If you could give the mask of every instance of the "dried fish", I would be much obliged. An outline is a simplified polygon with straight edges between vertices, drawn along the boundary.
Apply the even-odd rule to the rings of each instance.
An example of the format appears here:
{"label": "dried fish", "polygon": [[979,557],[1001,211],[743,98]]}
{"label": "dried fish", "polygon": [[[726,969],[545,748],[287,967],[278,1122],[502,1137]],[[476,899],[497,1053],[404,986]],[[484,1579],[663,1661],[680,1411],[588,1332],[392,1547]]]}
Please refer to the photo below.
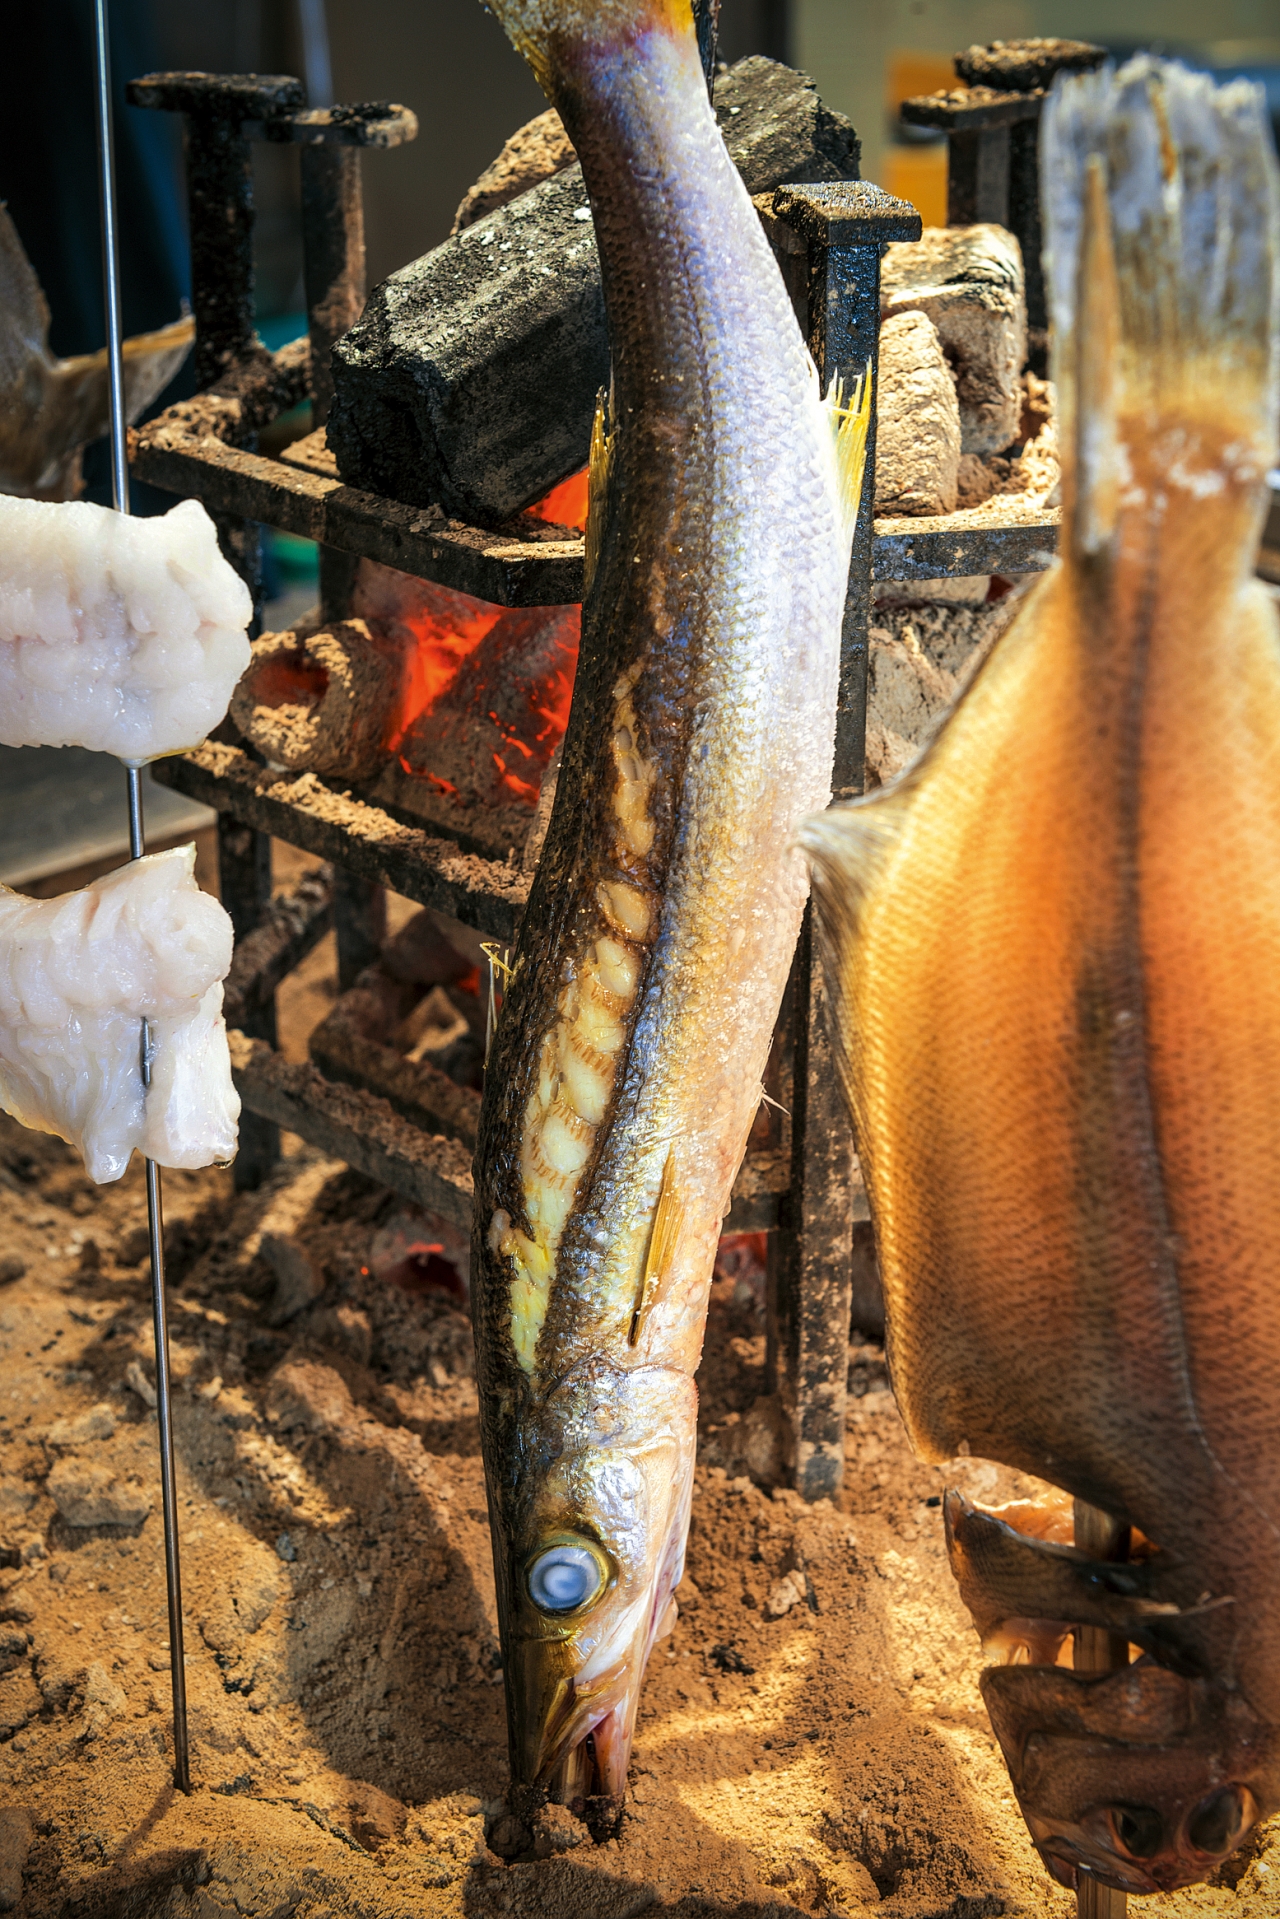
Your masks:
{"label": "dried fish", "polygon": [[[917,1450],[932,1461],[971,1451],[1033,1473],[1106,1515],[1130,1541],[1130,1565],[1090,1556],[1046,1510],[987,1515],[952,1499],[952,1563],[993,1657],[982,1688],[1033,1838],[1058,1880],[1144,1893],[1202,1881],[1280,1801],[1280,1352],[1275,1293],[1280,1237],[1280,637],[1274,605],[1251,574],[1275,443],[1280,187],[1260,92],[1147,59],[1059,84],[1046,112],[1044,166],[1064,472],[1063,562],[1038,585],[926,755],[884,794],[806,823],[853,1113],[878,1234],[895,1390]],[[1141,1656],[1101,1675],[1052,1663],[1070,1631],[1106,1633]]]}
{"label": "dried fish", "polygon": [[710,111],[687,0],[500,0],[496,10],[554,100],[582,163],[602,258],[613,358],[613,398],[596,422],[580,661],[551,821],[489,1058],[477,1162],[473,1293],[514,1784],[511,1827],[492,1841],[518,1851],[546,1794],[585,1808],[604,1831],[619,1811],[644,1663],[657,1636],[670,1628],[683,1562],[695,1444],[696,1370],[720,1225],[749,1129],[807,889],[794,844],[798,816],[829,798],[842,610],[868,412],[824,403],[773,257]]}
{"label": "dried fish", "polygon": [[[65,359],[54,358],[48,347],[49,313],[45,298],[6,207],[0,202],[0,492],[52,501],[74,500],[80,489],[80,455],[85,446],[108,432],[109,400],[106,350]],[[127,418],[132,424],[156,399],[181,367],[194,339],[194,321],[187,316],[162,329],[124,340],[123,355]]]}

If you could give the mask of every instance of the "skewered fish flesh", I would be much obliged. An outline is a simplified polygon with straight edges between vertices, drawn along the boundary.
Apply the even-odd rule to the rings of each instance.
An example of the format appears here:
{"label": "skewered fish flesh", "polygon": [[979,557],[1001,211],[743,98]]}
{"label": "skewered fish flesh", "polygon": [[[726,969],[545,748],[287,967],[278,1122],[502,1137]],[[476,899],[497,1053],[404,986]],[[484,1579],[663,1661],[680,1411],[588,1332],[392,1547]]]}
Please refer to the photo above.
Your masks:
{"label": "skewered fish flesh", "polygon": [[[925,756],[884,794],[806,823],[859,1147],[879,1239],[894,1389],[918,1452],[935,1461],[969,1451],[1039,1475],[1129,1533],[1131,1563],[1113,1564],[1072,1544],[1050,1509],[990,1515],[952,1498],[952,1562],[993,1659],[982,1686],[1032,1836],[1057,1879],[1147,1893],[1203,1880],[1280,1801],[1280,1199],[1280,636],[1274,604],[1251,575],[1275,447],[1280,188],[1260,93],[1147,59],[1059,85],[1045,111],[1043,157],[1065,497],[1061,563],[1038,585]],[[1111,1635],[1123,1664],[1098,1676],[1053,1664],[1071,1631]]]}
{"label": "skewered fish flesh", "polygon": [[137,763],[197,745],[225,716],[233,688],[251,658],[246,629],[253,610],[248,589],[219,551],[213,522],[198,501],[186,500],[159,518],[134,518],[85,502],[49,503],[0,497],[0,743],[13,746],[75,744]]}
{"label": "skewered fish flesh", "polygon": [[654,1639],[671,1625],[684,1556],[695,1445],[695,1383],[717,1240],[752,1118],[807,889],[794,842],[799,815],[829,798],[842,612],[867,413],[824,404],[775,262],[710,111],[688,0],[499,0],[497,12],[559,110],[582,164],[601,252],[613,358],[612,404],[596,425],[580,662],[552,817],[488,1065],[478,1152],[473,1294],[514,1785],[510,1846],[546,1794],[586,1808],[605,1830],[619,1810],[643,1669]]}
{"label": "skewered fish flesh", "polygon": [[[121,1178],[135,1149],[164,1166],[191,1170],[234,1157],[240,1102],[232,1084],[221,996],[232,953],[232,923],[220,904],[195,884],[193,845],[141,858],[80,890],[50,900],[35,900],[0,886],[0,1106],[29,1128],[55,1134],[81,1151],[89,1177],[100,1184]],[[150,1024],[150,1085],[143,1086],[140,1033],[143,1018]]]}

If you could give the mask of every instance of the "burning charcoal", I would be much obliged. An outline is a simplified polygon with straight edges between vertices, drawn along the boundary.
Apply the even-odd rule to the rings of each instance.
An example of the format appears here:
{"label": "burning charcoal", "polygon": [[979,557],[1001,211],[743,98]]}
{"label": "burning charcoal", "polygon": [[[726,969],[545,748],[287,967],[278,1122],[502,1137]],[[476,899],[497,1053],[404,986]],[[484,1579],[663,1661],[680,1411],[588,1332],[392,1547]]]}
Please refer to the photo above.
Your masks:
{"label": "burning charcoal", "polygon": [[252,660],[231,701],[231,716],[245,737],[273,763],[295,770],[310,770],[322,775],[355,779],[370,777],[388,754],[387,740],[412,666],[412,637],[399,631],[388,634],[377,624],[359,619],[265,635],[254,644]]}
{"label": "burning charcoal", "polygon": [[882,267],[882,311],[887,317],[913,311],[925,313],[934,323],[955,380],[960,413],[962,454],[999,453],[1018,438],[1025,395],[1021,377],[1027,351],[1027,324],[1023,264],[1017,240],[1003,228],[992,223],[925,230],[920,241],[889,245]]}
{"label": "burning charcoal", "polygon": [[444,1219],[411,1204],[395,1212],[373,1237],[368,1256],[368,1270],[382,1283],[398,1286],[410,1294],[437,1292],[465,1301],[468,1293],[470,1249],[468,1237]]}
{"label": "burning charcoal", "polygon": [[397,1037],[409,1059],[431,1058],[435,1062],[460,1037],[469,1032],[468,1022],[454,1006],[442,988],[436,985],[425,997],[403,1023]]}
{"label": "burning charcoal", "polygon": [[[597,253],[580,170],[576,162],[392,276],[373,292],[360,322],[333,349],[335,398],[327,429],[344,482],[414,505],[442,504],[448,512],[478,524],[498,524],[585,463],[597,391],[608,380],[609,358]],[[788,182],[858,178],[859,146],[851,125],[824,107],[807,78],[765,58],[742,60],[716,82],[716,112],[732,156],[753,195]]]}
{"label": "burning charcoal", "polygon": [[578,651],[580,611],[578,607],[516,609],[504,613],[460,667],[448,688],[418,716],[403,738],[399,760],[406,773],[424,775],[468,805],[510,805],[512,798],[532,809],[537,805],[542,777],[566,727]]}
{"label": "burning charcoal", "polygon": [[934,324],[925,314],[912,312],[891,316],[880,331],[880,386],[877,433],[876,509],[885,514],[935,515],[952,511],[956,504],[961,432],[955,391]]}

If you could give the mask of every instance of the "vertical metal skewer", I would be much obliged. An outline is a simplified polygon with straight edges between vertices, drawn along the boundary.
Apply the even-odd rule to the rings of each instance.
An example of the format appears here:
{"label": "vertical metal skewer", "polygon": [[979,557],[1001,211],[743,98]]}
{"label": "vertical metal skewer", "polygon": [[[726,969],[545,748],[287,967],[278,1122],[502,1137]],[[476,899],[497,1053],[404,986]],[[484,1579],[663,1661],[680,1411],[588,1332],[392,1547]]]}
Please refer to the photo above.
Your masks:
{"label": "vertical metal skewer", "polygon": [[[190,1791],[189,1754],[171,1395],[164,1276],[163,1221],[159,1166],[149,1159],[145,1160],[156,1360],[157,1421],[159,1434],[173,1716],[174,1783],[183,1793]],[[107,12],[107,0],[95,0],[97,114],[110,414],[110,440],[113,504],[122,515],[130,512],[123,360]],[[130,859],[142,858],[145,848],[140,763],[125,762],[129,819]],[[151,1082],[151,1034],[148,1020],[141,1020],[140,1069],[145,1093]]]}
{"label": "vertical metal skewer", "polygon": [[[1104,1511],[1078,1499],[1074,1501],[1074,1540],[1076,1547],[1099,1561],[1118,1560],[1128,1557],[1129,1529]],[[1075,1671],[1098,1674],[1119,1670],[1129,1664],[1128,1642],[1096,1627],[1076,1627],[1074,1641],[1073,1664]],[[1127,1912],[1127,1893],[1084,1878],[1077,1892],[1077,1919],[1124,1919]]]}

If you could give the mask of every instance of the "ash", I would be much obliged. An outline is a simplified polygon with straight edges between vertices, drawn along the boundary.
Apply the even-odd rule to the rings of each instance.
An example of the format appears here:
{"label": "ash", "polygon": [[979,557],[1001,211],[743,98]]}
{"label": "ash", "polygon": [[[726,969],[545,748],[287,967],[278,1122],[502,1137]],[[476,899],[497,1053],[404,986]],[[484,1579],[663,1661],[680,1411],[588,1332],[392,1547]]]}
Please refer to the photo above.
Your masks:
{"label": "ash", "polygon": [[[610,1919],[647,1912],[767,1919],[880,1910],[890,1919],[1069,1918],[1075,1901],[1048,1884],[1022,1827],[977,1693],[978,1646],[946,1569],[938,1498],[950,1482],[991,1501],[1027,1485],[979,1460],[923,1468],[906,1447],[878,1345],[851,1345],[848,1492],[809,1509],[781,1487],[776,1411],[766,1394],[758,1246],[725,1245],[702,1365],[702,1456],[679,1626],[650,1664],[622,1838],[598,1849],[563,1808],[545,1816],[534,1862],[505,1867],[484,1843],[505,1782],[504,1714],[468,1323],[450,1242],[389,1263],[387,1250],[413,1244],[402,1200],[301,1148],[260,1193],[235,1197],[226,1172],[167,1175],[179,1486],[195,1791],[185,1799],[170,1787],[168,1671],[142,1175],[94,1188],[67,1147],[0,1120],[0,1906],[37,1919],[319,1919],[520,1914]],[[1266,1832],[1221,1885],[1148,1902],[1151,1914],[1273,1919],[1280,1882],[1280,1832]]]}

